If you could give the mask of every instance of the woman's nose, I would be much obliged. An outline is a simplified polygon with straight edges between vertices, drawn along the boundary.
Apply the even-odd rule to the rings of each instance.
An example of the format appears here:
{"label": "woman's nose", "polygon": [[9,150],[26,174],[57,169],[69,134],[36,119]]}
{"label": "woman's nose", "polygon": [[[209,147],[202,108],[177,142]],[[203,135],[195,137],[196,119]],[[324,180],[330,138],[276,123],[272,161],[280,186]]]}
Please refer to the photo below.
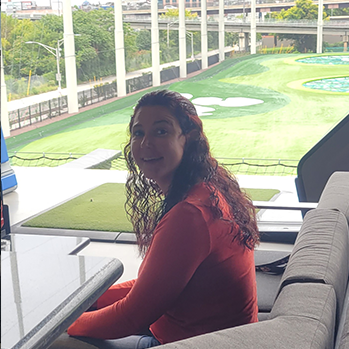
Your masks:
{"label": "woman's nose", "polygon": [[146,147],[150,147],[151,146],[151,142],[150,137],[145,135],[142,140],[141,142],[141,146],[142,148]]}

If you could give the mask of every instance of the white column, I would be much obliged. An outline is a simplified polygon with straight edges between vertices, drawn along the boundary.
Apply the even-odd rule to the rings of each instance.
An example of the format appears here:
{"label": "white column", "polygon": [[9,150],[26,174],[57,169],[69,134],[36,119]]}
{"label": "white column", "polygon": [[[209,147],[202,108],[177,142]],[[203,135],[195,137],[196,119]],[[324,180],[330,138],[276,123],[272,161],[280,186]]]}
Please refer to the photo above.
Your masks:
{"label": "white column", "polygon": [[347,52],[348,46],[348,35],[346,31],[344,36],[343,34],[343,44],[344,42],[343,52]]}
{"label": "white column", "polygon": [[186,78],[187,76],[186,53],[186,39],[185,18],[185,2],[186,1],[183,0],[179,1],[179,48],[180,70],[180,77],[182,78]]}
{"label": "white column", "polygon": [[64,43],[66,79],[67,86],[68,108],[68,113],[75,113],[79,110],[78,106],[77,83],[76,65],[75,52],[75,45],[73,29],[71,2],[70,0],[63,0],[63,12],[64,34]]}
{"label": "white column", "polygon": [[317,33],[317,53],[322,53],[323,39],[323,0],[319,0],[318,3],[318,14]]}
{"label": "white column", "polygon": [[224,0],[219,0],[219,61],[224,61],[224,50],[225,46],[224,27]]}
{"label": "white column", "polygon": [[5,82],[4,73],[4,69],[2,52],[2,46],[1,49],[1,126],[3,133],[4,137],[9,137],[10,135],[10,130],[8,114],[7,101],[7,90]]}
{"label": "white column", "polygon": [[125,60],[124,37],[123,27],[122,12],[122,0],[115,0],[114,4],[115,24],[115,41],[116,63],[117,87],[117,96],[122,97],[126,96],[126,77]]}
{"label": "white column", "polygon": [[241,32],[239,34],[239,50],[241,51],[245,51],[245,33]]}
{"label": "white column", "polygon": [[252,54],[256,54],[256,0],[251,0],[251,42],[250,53]]}
{"label": "white column", "polygon": [[151,0],[151,37],[152,45],[151,43],[152,55],[152,72],[153,86],[160,86],[161,82],[160,77],[160,59],[159,38],[158,15],[158,0]]}
{"label": "white column", "polygon": [[207,27],[207,4],[206,0],[201,0],[201,55],[202,69],[207,69],[208,67],[208,48]]}

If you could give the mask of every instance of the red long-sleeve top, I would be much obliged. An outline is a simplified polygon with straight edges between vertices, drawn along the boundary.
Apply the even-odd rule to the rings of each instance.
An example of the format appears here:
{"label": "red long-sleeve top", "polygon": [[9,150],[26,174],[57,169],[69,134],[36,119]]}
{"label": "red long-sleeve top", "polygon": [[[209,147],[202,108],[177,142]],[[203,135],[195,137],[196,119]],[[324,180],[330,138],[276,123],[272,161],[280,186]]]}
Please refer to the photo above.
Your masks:
{"label": "red long-sleeve top", "polygon": [[[237,232],[237,226],[231,233],[231,224],[223,219],[214,219],[210,210],[209,190],[203,183],[192,188],[187,198],[173,207],[160,221],[154,232],[151,244],[140,267],[137,279],[111,287],[97,302],[97,306],[101,310],[85,313],[67,330],[70,335],[109,339],[119,338],[138,333],[149,326],[152,333],[162,344],[222,329],[258,321],[257,296],[253,252],[244,247],[234,236]],[[219,194],[220,204],[225,219],[233,219],[223,197]]]}

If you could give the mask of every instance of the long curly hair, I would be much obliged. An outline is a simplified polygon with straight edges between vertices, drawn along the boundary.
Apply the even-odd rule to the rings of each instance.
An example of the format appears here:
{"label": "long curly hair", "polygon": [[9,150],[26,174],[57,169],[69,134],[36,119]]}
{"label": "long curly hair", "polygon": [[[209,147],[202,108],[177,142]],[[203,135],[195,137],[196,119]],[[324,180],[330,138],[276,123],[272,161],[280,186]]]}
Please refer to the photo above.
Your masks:
{"label": "long curly hair", "polygon": [[[129,124],[129,131],[130,139],[125,147],[124,152],[129,173],[126,184],[126,211],[132,224],[136,235],[140,253],[144,255],[150,244],[153,233],[161,218],[177,204],[184,199],[192,187],[201,182],[205,182],[210,191],[211,206],[210,208],[215,219],[222,219],[223,214],[220,208],[218,192],[222,194],[230,208],[232,218],[231,223],[232,232],[236,223],[239,228],[238,234],[233,236],[249,249],[253,249],[259,242],[259,235],[256,218],[255,209],[251,200],[240,188],[235,177],[217,162],[211,155],[208,141],[203,131],[203,126],[194,106],[190,101],[179,93],[167,90],[158,90],[146,94],[139,100],[135,108]],[[168,193],[164,196],[156,182],[145,177],[143,172],[139,170],[131,153],[131,133],[135,115],[142,106],[165,106],[178,121],[184,135],[190,134],[185,145],[183,157],[179,166],[175,171]]]}

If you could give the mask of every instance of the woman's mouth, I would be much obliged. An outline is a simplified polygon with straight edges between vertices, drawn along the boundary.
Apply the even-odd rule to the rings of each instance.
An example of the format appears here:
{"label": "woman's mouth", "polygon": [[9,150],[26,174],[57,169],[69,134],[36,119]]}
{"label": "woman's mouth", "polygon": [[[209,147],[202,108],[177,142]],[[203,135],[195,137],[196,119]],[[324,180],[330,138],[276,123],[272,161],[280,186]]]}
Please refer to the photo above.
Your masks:
{"label": "woman's mouth", "polygon": [[145,157],[147,158],[142,158],[142,161],[148,163],[155,162],[160,160],[164,158],[162,157]]}

